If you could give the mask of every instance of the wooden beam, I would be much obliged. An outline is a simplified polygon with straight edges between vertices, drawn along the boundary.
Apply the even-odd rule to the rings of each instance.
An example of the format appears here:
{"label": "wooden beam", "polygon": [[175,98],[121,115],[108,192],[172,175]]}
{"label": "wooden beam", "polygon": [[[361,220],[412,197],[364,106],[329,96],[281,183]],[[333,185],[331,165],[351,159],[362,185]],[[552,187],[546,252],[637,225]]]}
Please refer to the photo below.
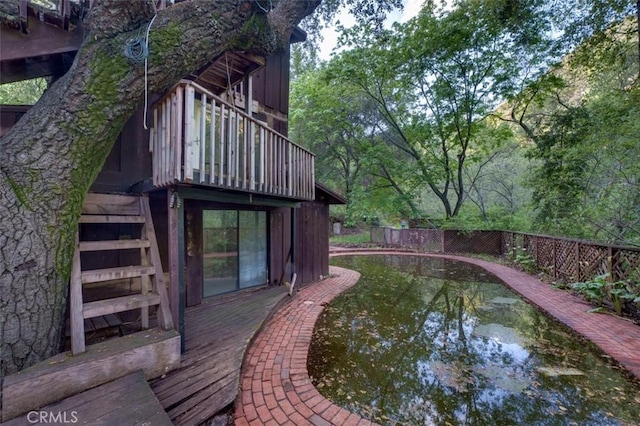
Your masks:
{"label": "wooden beam", "polygon": [[199,181],[203,184],[205,181],[205,166],[206,160],[205,156],[206,152],[206,143],[205,139],[206,133],[207,100],[207,96],[203,93],[201,96],[201,105],[200,124],[199,147],[199,155],[200,159],[199,170]]}
{"label": "wooden beam", "polygon": [[82,282],[81,279],[81,262],[80,255],[78,230],[76,233],[74,253],[70,281],[70,320],[72,353],[75,355],[85,351],[84,321],[83,312]]}
{"label": "wooden beam", "polygon": [[193,181],[193,159],[195,131],[195,91],[193,87],[188,84],[185,91],[185,127],[184,131],[185,137],[185,152],[183,178],[186,181]]}
{"label": "wooden beam", "polygon": [[79,243],[79,248],[80,252],[97,251],[117,250],[132,249],[147,248],[151,245],[148,240],[132,239],[134,240],[113,240],[91,241],[84,241]]}
{"label": "wooden beam", "polygon": [[82,207],[82,214],[98,214],[107,215],[111,214],[120,215],[140,215],[138,196],[124,195],[108,194],[88,193]]}
{"label": "wooden beam", "polygon": [[150,275],[155,273],[155,268],[152,266],[127,266],[123,267],[100,269],[85,271],[81,273],[83,284],[127,278],[135,278],[144,275]]}
{"label": "wooden beam", "polygon": [[139,308],[152,306],[160,304],[160,296],[155,293],[150,293],[145,295],[139,294],[107,299],[85,303],[83,307],[83,314],[84,318],[91,318],[103,315],[113,314]]}
{"label": "wooden beam", "polygon": [[148,196],[146,195],[141,198],[141,208],[144,212],[146,220],[145,227],[145,232],[150,243],[149,254],[151,264],[155,266],[156,272],[153,277],[154,290],[160,297],[161,302],[157,312],[159,326],[166,331],[174,328],[174,323],[171,316],[170,305],[166,289],[166,285],[164,281],[164,276],[161,259],[156,238],[155,230],[149,204]]}
{"label": "wooden beam", "polygon": [[145,219],[141,216],[121,215],[81,215],[78,223],[144,223]]}

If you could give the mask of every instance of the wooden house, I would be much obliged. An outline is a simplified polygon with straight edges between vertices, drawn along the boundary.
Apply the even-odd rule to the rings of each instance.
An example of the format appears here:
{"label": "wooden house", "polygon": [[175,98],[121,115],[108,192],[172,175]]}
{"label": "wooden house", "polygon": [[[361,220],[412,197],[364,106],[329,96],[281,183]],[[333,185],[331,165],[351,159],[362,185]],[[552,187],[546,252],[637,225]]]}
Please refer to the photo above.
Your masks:
{"label": "wooden house", "polygon": [[[162,360],[146,355],[137,356],[127,370],[144,369],[149,379],[179,365],[180,340],[184,348],[185,310],[215,296],[265,286],[281,285],[297,279],[297,285],[313,282],[328,274],[329,204],[344,203],[344,199],[314,181],[314,154],[287,138],[289,75],[289,51],[263,58],[241,52],[227,52],[182,80],[166,93],[153,94],[147,113],[148,131],[143,124],[144,110],[137,111],[126,123],[84,203],[70,286],[70,328],[72,353],[79,354],[86,350],[85,331],[129,322],[140,328],[176,329],[160,351],[171,353]],[[68,26],[69,15],[54,22],[38,18],[38,10],[29,3],[27,11],[28,35],[3,27],[0,39],[3,54],[0,62],[2,83],[44,76],[59,76],[66,72],[82,40],[82,24]],[[0,106],[0,136],[18,121],[28,106]],[[96,380],[104,382],[114,375],[123,376],[122,365],[117,368]],[[305,34],[297,29],[290,42],[303,41]],[[144,364],[152,359],[165,364],[151,368]],[[98,385],[95,380],[83,387]]]}

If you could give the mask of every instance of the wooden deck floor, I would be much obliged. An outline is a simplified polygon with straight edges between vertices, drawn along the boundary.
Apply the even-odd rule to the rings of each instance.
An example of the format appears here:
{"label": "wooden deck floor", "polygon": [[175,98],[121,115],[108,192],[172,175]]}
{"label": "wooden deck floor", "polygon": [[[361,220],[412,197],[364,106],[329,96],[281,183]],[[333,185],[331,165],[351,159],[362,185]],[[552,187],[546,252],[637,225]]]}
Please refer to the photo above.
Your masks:
{"label": "wooden deck floor", "polygon": [[196,307],[188,308],[185,313],[185,351],[182,356],[180,368],[171,372],[164,377],[151,381],[151,388],[175,425],[196,425],[211,417],[232,403],[238,393],[241,367],[245,351],[252,338],[272,311],[276,304],[287,295],[286,287],[273,287],[205,301]]}
{"label": "wooden deck floor", "polygon": [[142,371],[138,371],[124,377],[62,400],[4,423],[3,426],[18,426],[32,424],[60,424],[69,423],[85,425],[139,425],[170,426],[172,423],[150,388]]}

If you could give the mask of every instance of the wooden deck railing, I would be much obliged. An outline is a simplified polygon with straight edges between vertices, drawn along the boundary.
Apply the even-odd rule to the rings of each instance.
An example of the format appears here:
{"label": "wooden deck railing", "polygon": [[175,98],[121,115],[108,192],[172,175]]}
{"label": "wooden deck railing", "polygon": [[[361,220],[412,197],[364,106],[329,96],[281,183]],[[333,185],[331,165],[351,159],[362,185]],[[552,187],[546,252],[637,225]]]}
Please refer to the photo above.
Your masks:
{"label": "wooden deck railing", "polygon": [[153,112],[154,126],[150,133],[150,148],[153,160],[153,184],[160,187],[180,182],[184,182],[303,200],[312,200],[314,196],[314,155],[290,140],[204,88],[190,81],[183,80],[166,96],[155,104]]}

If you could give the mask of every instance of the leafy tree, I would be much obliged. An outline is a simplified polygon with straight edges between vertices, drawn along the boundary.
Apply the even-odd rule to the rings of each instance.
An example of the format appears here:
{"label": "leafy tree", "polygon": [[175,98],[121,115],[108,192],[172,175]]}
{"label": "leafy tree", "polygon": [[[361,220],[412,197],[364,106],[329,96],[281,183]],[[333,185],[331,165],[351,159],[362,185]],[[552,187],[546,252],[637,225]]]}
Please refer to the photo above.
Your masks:
{"label": "leafy tree", "polygon": [[[537,213],[537,231],[621,243],[638,242],[640,194],[638,168],[636,159],[640,153],[635,140],[640,129],[637,124],[639,86],[635,74],[638,68],[634,43],[625,37],[620,37],[612,50],[612,40],[595,37],[601,41],[600,45],[590,40],[565,59],[562,65],[526,88],[512,100],[509,112],[503,112],[502,118],[517,124],[534,145],[529,154],[536,162],[530,184],[533,189],[533,204]],[[598,60],[588,63],[583,60],[587,54]],[[612,27],[610,34],[622,34],[626,32]],[[625,28],[630,24],[626,22],[620,25]]]}
{"label": "leafy tree", "polygon": [[[426,2],[420,15],[404,25],[397,25],[392,31],[378,32],[362,27],[344,33],[343,42],[353,48],[330,63],[330,69],[336,77],[355,85],[376,103],[381,120],[378,126],[378,136],[384,143],[377,171],[378,176],[386,179],[392,187],[413,198],[427,188],[437,197],[447,218],[457,216],[466,198],[465,168],[469,159],[476,155],[479,135],[486,124],[483,119],[501,98],[515,91],[524,80],[533,79],[550,47],[545,35],[549,22],[542,2],[494,2],[456,1],[452,10],[444,11],[431,2]],[[394,167],[390,167],[390,158],[395,158]]]}
{"label": "leafy tree", "polygon": [[[88,17],[88,35],[77,54],[71,69],[51,86],[34,106],[0,141],[0,281],[2,297],[0,304],[0,377],[24,368],[57,352],[61,340],[74,240],[83,200],[126,121],[143,104],[145,89],[145,73],[122,56],[122,48],[128,39],[141,33],[156,14],[155,2],[151,0],[130,1],[104,0],[94,2]],[[201,68],[223,52],[236,49],[266,55],[286,47],[291,33],[301,20],[314,12],[322,0],[273,0],[269,1],[223,0],[195,0],[179,3],[157,12],[149,37],[148,91],[162,92],[190,73]],[[11,0],[2,0],[1,4],[15,5]],[[379,0],[380,5],[394,2]]]}

